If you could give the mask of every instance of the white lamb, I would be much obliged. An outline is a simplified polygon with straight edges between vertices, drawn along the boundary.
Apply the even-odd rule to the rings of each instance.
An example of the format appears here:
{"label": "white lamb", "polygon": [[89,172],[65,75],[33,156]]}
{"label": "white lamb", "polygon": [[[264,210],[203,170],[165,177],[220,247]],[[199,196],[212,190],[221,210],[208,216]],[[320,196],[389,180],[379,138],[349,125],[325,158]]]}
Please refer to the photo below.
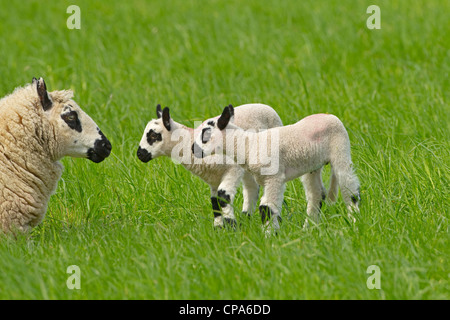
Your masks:
{"label": "white lamb", "polygon": [[59,161],[63,156],[82,157],[87,158],[95,162],[102,162],[111,153],[111,145],[95,123],[77,104],[72,98],[73,92],[69,90],[47,92],[44,80],[33,78],[32,84],[15,89],[13,93],[0,100],[0,230],[6,232],[27,231],[41,222],[45,215],[49,198],[54,192],[63,169],[62,165]]}
{"label": "white lamb", "polygon": [[[241,180],[243,177],[243,195],[244,199],[242,213],[251,215],[256,206],[259,194],[259,187],[252,176],[244,171],[230,159],[218,155],[206,157],[201,161],[193,157],[191,149],[193,142],[194,130],[176,122],[170,117],[169,108],[161,109],[161,105],[157,105],[157,118],[150,121],[146,127],[137,152],[138,158],[145,163],[160,156],[167,156],[180,163],[189,171],[203,180],[210,186],[211,200],[214,216],[214,227],[222,227],[224,222],[234,227],[236,221],[232,204]],[[252,128],[260,130],[281,126],[282,122],[277,113],[271,107],[261,104],[247,104],[235,108],[235,122],[244,128]]]}
{"label": "white lamb", "polygon": [[[214,154],[225,154],[231,157],[255,177],[257,183],[265,188],[259,207],[263,224],[267,229],[267,233],[271,232],[269,221],[272,217],[272,228],[276,231],[279,227],[279,223],[284,191],[286,182],[301,176],[304,185],[307,201],[307,212],[309,219],[315,223],[319,223],[319,214],[326,191],[321,178],[322,167],[327,164],[331,164],[331,184],[328,196],[332,203],[336,200],[339,185],[344,200],[350,212],[359,212],[359,180],[354,173],[352,167],[349,136],[341,121],[333,115],[325,114],[311,115],[292,125],[267,130],[263,132],[245,131],[233,122],[233,106],[224,108],[223,114],[217,120],[211,119],[204,122],[195,133],[195,142],[192,149],[197,158]],[[304,226],[309,226],[307,220]]]}

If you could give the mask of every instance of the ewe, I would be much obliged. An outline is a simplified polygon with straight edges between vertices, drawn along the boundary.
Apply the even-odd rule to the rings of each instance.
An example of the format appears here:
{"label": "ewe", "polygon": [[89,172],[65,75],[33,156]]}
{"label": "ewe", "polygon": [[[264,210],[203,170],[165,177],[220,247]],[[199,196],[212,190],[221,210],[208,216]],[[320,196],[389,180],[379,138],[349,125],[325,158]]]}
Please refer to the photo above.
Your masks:
{"label": "ewe", "polygon": [[[224,222],[234,226],[236,222],[232,205],[241,178],[243,178],[243,194],[244,200],[242,212],[251,215],[256,205],[259,194],[259,188],[252,176],[244,171],[230,159],[218,155],[205,158],[201,160],[194,158],[191,149],[193,142],[194,130],[176,122],[170,117],[169,108],[161,109],[161,105],[157,105],[157,118],[150,121],[146,127],[137,152],[138,158],[145,163],[160,156],[167,156],[180,163],[188,170],[199,177],[210,186],[211,200],[214,216],[214,226],[222,227]],[[252,128],[260,130],[282,126],[281,120],[277,113],[269,106],[261,104],[247,104],[235,108],[236,117],[235,122],[243,128]]]}
{"label": "ewe", "polygon": [[[328,196],[331,202],[335,202],[339,185],[344,200],[350,212],[359,212],[359,180],[353,172],[350,151],[350,143],[348,134],[341,121],[333,115],[323,114],[311,115],[292,125],[271,129],[261,132],[244,131],[237,123],[233,124],[233,106],[226,106],[221,116],[217,119],[206,120],[195,133],[195,142],[191,149],[197,158],[214,154],[224,154],[231,157],[247,171],[253,175],[259,185],[263,186],[264,193],[261,199],[259,208],[263,224],[268,227],[266,232],[271,233],[269,221],[272,217],[272,226],[275,231],[279,228],[280,215],[286,182],[301,176],[304,185],[307,201],[307,212],[309,219],[315,223],[319,223],[319,214],[322,203],[326,196],[321,176],[322,167],[327,164],[331,164],[331,184]],[[304,226],[309,226],[307,220]]]}
{"label": "ewe", "polygon": [[108,157],[111,151],[111,144],[103,134],[93,120],[72,100],[73,92],[69,90],[47,92],[44,80],[33,78],[32,83],[20,88],[16,88],[13,93],[0,99],[0,229],[6,232],[18,230],[24,232],[39,224],[45,216],[48,200],[55,190],[63,169],[62,165],[59,161],[63,156],[83,157],[97,163]]}

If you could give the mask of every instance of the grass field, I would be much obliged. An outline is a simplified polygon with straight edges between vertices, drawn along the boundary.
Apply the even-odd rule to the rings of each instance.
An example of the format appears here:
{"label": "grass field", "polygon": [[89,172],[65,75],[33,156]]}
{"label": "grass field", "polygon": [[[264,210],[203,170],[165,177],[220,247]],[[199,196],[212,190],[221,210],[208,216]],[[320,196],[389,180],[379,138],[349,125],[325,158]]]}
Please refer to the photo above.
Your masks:
{"label": "grass field", "polygon": [[[447,0],[417,1],[229,1],[35,1],[1,0],[0,21],[0,97],[38,76],[44,77],[50,90],[74,88],[76,101],[97,123],[113,145],[112,155],[99,165],[84,159],[63,158],[65,171],[42,224],[29,235],[15,239],[0,237],[0,299],[450,299],[449,183],[450,178],[449,117],[450,27],[448,23],[450,4]],[[214,230],[208,186],[166,157],[143,164],[135,155],[146,123],[155,116],[155,104],[169,105],[173,119],[187,125],[219,114],[226,104],[236,105],[258,101],[273,106],[287,125],[315,112],[333,113],[341,119],[350,133],[353,159],[361,185],[362,207],[354,225],[348,223],[342,199],[334,206],[323,207],[323,223],[307,230],[301,229],[307,210],[301,181],[288,182],[283,224],[277,237],[264,238],[258,213],[247,219],[239,216],[239,230]],[[381,30],[368,30],[366,7],[376,3],[381,9]],[[81,8],[81,29],[68,30],[66,8],[73,3]],[[66,285],[69,265],[78,265],[81,271],[81,289],[70,290]],[[381,289],[369,289],[366,284],[369,265],[379,266]],[[237,194],[236,211],[242,206],[242,193]]]}

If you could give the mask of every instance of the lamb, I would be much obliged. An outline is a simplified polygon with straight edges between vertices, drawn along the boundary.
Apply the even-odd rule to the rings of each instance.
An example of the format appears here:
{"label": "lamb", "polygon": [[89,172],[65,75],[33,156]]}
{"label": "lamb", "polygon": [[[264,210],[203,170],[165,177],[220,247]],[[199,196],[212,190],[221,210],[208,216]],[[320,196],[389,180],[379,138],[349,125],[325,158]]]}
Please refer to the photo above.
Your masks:
{"label": "lamb", "polygon": [[264,191],[259,208],[263,225],[267,233],[276,232],[279,228],[284,190],[287,182],[301,176],[304,185],[307,201],[307,212],[308,218],[305,223],[306,228],[311,220],[314,224],[319,222],[319,215],[322,204],[326,197],[326,190],[323,184],[321,174],[323,166],[327,164],[331,165],[331,184],[328,196],[331,203],[335,202],[339,187],[352,219],[351,213],[359,211],[360,194],[359,190],[360,186],[359,180],[354,173],[351,158],[349,136],[343,124],[336,116],[328,114],[317,114],[309,116],[292,125],[269,129],[263,132],[245,131],[233,122],[234,110],[231,105],[224,109],[222,114],[217,120],[213,119],[206,120],[195,133],[195,140],[192,149],[196,157],[201,157],[219,154],[225,154],[231,157],[248,172],[252,174],[259,185],[263,186]]}
{"label": "lamb", "polygon": [[110,155],[111,149],[111,144],[92,119],[72,99],[74,92],[67,90],[48,92],[43,78],[37,79],[33,78],[32,83],[15,89],[13,93],[4,97],[0,101],[0,228],[5,233],[27,232],[40,223],[44,218],[50,196],[54,193],[62,173],[63,167],[59,161],[62,157],[67,156],[87,158],[96,163],[100,162]]}
{"label": "lamb", "polygon": [[[218,156],[205,157],[202,162],[193,157],[191,149],[194,135],[194,130],[176,122],[171,118],[169,108],[162,110],[159,104],[156,111],[157,118],[150,121],[147,125],[137,151],[138,158],[143,162],[147,162],[160,156],[167,156],[180,163],[189,171],[200,178],[209,185],[214,218],[214,226],[220,228],[225,225],[236,226],[236,220],[232,204],[241,180],[243,181],[243,203],[242,214],[252,215],[256,206],[259,194],[259,187],[252,176],[244,171],[230,159]],[[275,110],[265,104],[246,104],[236,108],[236,123],[245,128],[253,128],[261,130],[281,126],[282,122]]]}

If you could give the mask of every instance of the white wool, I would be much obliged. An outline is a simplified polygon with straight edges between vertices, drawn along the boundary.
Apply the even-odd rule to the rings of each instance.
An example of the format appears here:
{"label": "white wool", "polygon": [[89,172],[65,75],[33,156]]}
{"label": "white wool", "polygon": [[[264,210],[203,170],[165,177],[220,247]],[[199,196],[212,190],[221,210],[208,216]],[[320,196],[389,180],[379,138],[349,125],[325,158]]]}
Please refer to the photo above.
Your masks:
{"label": "white wool", "polygon": [[[151,119],[146,128],[143,137],[140,143],[140,147],[152,153],[153,158],[161,156],[167,156],[180,163],[188,170],[195,175],[199,177],[210,186],[211,198],[212,202],[225,196],[229,197],[229,205],[222,201],[220,210],[215,212],[214,226],[223,226],[223,219],[233,224],[235,220],[234,212],[232,204],[238,187],[242,178],[244,201],[242,211],[250,216],[254,210],[258,198],[259,188],[252,176],[229,159],[227,164],[225,157],[218,155],[211,156],[205,158],[200,161],[194,157],[191,150],[194,139],[194,129],[189,128],[178,123],[170,118],[170,125],[171,129],[169,132],[163,125],[163,119]],[[245,128],[259,130],[263,130],[283,125],[281,119],[272,107],[262,104],[246,104],[235,108],[235,123]],[[149,145],[146,136],[150,129],[162,134],[162,141]],[[174,141],[174,132],[180,132],[176,130],[184,132],[186,138],[181,140]],[[211,119],[216,121],[218,117]],[[200,127],[195,130],[201,130]]]}
{"label": "white wool", "polygon": [[[350,150],[350,141],[346,130],[341,121],[335,116],[326,114],[318,114],[307,117],[292,125],[269,129],[263,132],[255,132],[245,131],[236,124],[230,122],[221,130],[216,125],[208,124],[211,120],[206,120],[201,126],[211,129],[209,141],[203,141],[199,131],[196,137],[196,143],[206,155],[212,155],[225,154],[233,157],[235,161],[241,160],[240,165],[248,172],[252,174],[258,184],[264,187],[264,193],[260,202],[260,209],[264,223],[269,224],[265,219],[266,215],[273,216],[273,227],[277,229],[282,206],[283,196],[286,182],[301,176],[304,185],[308,203],[307,212],[311,221],[318,223],[321,203],[325,198],[325,188],[322,182],[321,175],[322,167],[327,164],[331,164],[332,173],[329,197],[332,202],[336,199],[337,187],[340,186],[344,200],[350,211],[358,211],[359,197],[359,181],[353,171]],[[264,163],[263,159],[268,159],[277,164],[271,172],[263,171],[272,163]]]}
{"label": "white wool", "polygon": [[[94,141],[99,137],[98,128],[88,116],[81,111],[72,99],[73,93],[69,90],[48,92],[44,91],[52,103],[51,109],[44,111],[36,86],[40,84],[45,85],[42,78],[38,81],[34,78],[33,83],[20,88],[15,89],[13,93],[0,100],[0,231],[27,231],[41,222],[45,215],[49,198],[54,192],[62,173],[63,167],[59,160],[69,152],[77,156],[85,156],[86,146],[93,145]],[[71,110],[77,110],[80,118],[85,127],[83,133],[77,133],[75,145],[72,134],[73,130],[64,125],[61,115],[63,108],[67,108],[66,103],[70,103]],[[75,152],[76,148],[80,149],[82,153]]]}

